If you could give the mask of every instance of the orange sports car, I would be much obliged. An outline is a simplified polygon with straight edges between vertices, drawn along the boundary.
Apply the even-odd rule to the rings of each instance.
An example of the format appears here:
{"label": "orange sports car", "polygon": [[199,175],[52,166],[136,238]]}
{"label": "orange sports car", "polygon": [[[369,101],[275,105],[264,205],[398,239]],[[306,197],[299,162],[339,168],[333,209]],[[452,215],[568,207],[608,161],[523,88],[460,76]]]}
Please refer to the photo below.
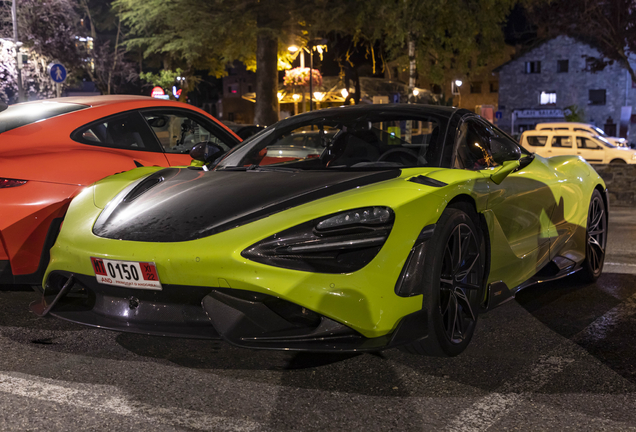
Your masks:
{"label": "orange sports car", "polygon": [[139,96],[97,96],[63,98],[23,103],[10,106],[0,105],[0,284],[39,284],[49,259],[49,250],[54,242],[71,199],[85,187],[104,177],[140,166],[169,166],[190,164],[189,149],[199,142],[212,142],[227,150],[241,141],[236,135],[206,112],[187,104]]}

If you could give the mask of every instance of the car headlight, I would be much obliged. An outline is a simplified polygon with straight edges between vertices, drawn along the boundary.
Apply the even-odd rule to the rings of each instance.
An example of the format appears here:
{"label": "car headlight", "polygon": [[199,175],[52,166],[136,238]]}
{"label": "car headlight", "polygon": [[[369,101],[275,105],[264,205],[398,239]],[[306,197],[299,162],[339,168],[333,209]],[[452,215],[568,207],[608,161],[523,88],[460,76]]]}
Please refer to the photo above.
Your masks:
{"label": "car headlight", "polygon": [[393,226],[394,212],[389,207],[366,207],[343,212],[307,222],[279,233],[254,244],[242,252],[242,256],[254,261],[274,266],[297,270],[324,273],[345,273],[359,270],[369,263],[377,254],[386,241]]}

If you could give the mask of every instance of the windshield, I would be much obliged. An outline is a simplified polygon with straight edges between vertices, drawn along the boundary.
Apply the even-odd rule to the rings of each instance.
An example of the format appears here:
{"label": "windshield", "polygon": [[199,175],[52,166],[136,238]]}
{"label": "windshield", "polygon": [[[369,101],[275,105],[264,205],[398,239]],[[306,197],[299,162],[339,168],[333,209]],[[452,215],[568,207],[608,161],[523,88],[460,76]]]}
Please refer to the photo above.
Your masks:
{"label": "windshield", "polygon": [[610,141],[601,136],[596,136],[595,138],[607,147],[611,148],[615,148],[617,147],[610,142]]}
{"label": "windshield", "polygon": [[608,135],[601,129],[595,126],[592,126],[592,128],[597,134],[598,135],[602,137],[608,137]]}
{"label": "windshield", "polygon": [[217,166],[216,170],[231,169],[253,169],[266,166],[307,170],[342,169],[385,169],[430,166],[439,166],[444,133],[446,125],[446,118],[434,115],[402,116],[377,113],[360,116],[349,116],[347,111],[342,111],[343,115],[330,111],[328,116],[304,115],[305,121],[300,121],[298,117],[284,120],[268,128],[232,150]]}

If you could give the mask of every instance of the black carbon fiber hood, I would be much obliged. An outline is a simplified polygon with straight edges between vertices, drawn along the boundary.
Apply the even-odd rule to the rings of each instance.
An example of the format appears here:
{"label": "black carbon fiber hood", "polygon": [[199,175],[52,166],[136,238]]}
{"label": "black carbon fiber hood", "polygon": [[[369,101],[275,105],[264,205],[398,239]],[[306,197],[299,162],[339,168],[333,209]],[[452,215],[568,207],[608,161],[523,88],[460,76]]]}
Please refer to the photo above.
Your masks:
{"label": "black carbon fiber hood", "polygon": [[144,178],[123,191],[108,204],[95,223],[92,233],[103,238],[151,242],[175,242],[193,240],[208,236],[243,225],[287,209],[354,188],[398,177],[401,170],[364,172],[312,171],[282,172],[265,170],[259,171],[206,171],[181,168],[167,168]]}

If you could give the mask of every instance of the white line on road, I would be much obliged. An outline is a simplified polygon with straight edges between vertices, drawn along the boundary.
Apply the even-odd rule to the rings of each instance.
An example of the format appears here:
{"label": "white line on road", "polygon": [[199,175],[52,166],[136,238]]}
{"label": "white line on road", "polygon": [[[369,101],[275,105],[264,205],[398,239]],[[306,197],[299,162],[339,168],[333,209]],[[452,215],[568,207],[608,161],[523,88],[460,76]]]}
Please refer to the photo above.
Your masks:
{"label": "white line on road", "polygon": [[[513,382],[506,382],[497,391],[482,398],[458,415],[447,427],[447,431],[460,432],[474,432],[487,430],[506,414],[518,405],[533,392],[538,390],[542,387],[555,375],[561,372],[573,359],[557,357],[542,357],[529,374],[524,374]],[[636,314],[636,295],[635,293],[607,312],[571,338],[571,342],[589,344],[603,339],[624,320]]]}
{"label": "white line on road", "polygon": [[605,262],[605,265],[622,266],[636,267],[636,264],[630,263],[621,263],[609,262]]}
{"label": "white line on road", "polygon": [[611,262],[606,261],[604,264],[604,273],[628,274],[636,274],[636,264],[631,263],[627,263]]}
{"label": "white line on road", "polygon": [[584,329],[572,337],[572,341],[581,344],[588,344],[596,342],[606,338],[608,333],[612,330],[616,329],[621,322],[630,317],[636,315],[636,293],[635,293],[594,321]]}
{"label": "white line on road", "polygon": [[0,392],[35,399],[94,410],[107,413],[131,417],[147,422],[157,424],[165,424],[199,430],[230,431],[245,432],[263,429],[259,423],[246,420],[239,420],[227,417],[215,416],[196,411],[176,408],[163,408],[136,402],[123,396],[107,393],[118,393],[118,389],[110,386],[92,385],[84,384],[82,389],[72,388],[62,385],[58,381],[20,374],[10,375],[0,372]]}
{"label": "white line on road", "polygon": [[505,382],[496,393],[492,393],[480,399],[470,407],[464,410],[447,426],[446,430],[454,432],[473,432],[484,431],[488,429],[507,413],[513,409],[532,393],[547,384],[552,377],[562,371],[566,366],[575,360],[558,357],[547,357],[543,356],[529,372],[513,382]]}

